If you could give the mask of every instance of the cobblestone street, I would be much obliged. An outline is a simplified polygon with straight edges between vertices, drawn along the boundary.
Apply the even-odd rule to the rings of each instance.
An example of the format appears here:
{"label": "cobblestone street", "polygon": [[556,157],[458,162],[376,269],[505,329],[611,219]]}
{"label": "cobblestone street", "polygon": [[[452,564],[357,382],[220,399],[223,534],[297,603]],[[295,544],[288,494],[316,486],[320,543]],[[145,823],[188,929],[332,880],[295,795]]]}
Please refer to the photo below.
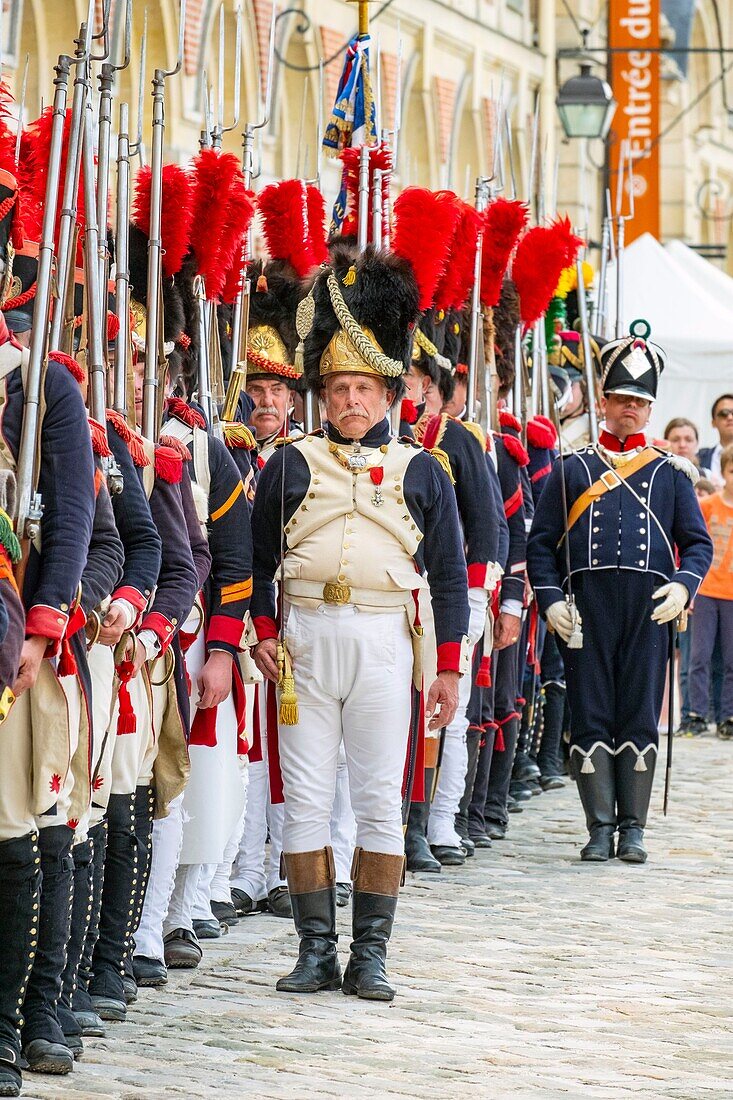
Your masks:
{"label": "cobblestone street", "polygon": [[[297,944],[291,923],[261,914],[241,922],[229,935],[205,947],[204,962],[196,972],[174,972],[164,990],[142,990],[124,1025],[110,1024],[107,1039],[86,1039],[86,1054],[69,1078],[25,1077],[24,1096],[40,1098],[227,1097],[360,1097],[463,1098],[577,1097],[616,1100],[628,1097],[722,1100],[733,1093],[731,918],[733,911],[733,745],[707,739],[675,742],[675,775],[669,818],[661,817],[663,768],[657,774],[648,839],[650,862],[642,867],[617,863],[582,865],[577,858],[584,836],[580,806],[573,786],[536,798],[521,816],[512,816],[510,838],[442,876],[408,876],[389,960],[399,995],[391,1006],[370,1005],[334,992],[306,998],[275,993],[274,980],[288,969]],[[344,957],[348,941],[348,910],[339,910]]]}

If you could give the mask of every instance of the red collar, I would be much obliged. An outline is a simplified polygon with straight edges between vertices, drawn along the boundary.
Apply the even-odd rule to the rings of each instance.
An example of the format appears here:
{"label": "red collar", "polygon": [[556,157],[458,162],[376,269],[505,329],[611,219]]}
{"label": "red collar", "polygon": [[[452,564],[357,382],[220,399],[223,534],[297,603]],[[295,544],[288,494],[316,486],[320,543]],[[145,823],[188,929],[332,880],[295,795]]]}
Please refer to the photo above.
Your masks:
{"label": "red collar", "polygon": [[642,433],[636,433],[628,436],[625,440],[621,441],[614,435],[605,429],[602,429],[599,439],[599,444],[606,448],[607,450],[618,453],[625,452],[638,448],[647,446],[646,436]]}

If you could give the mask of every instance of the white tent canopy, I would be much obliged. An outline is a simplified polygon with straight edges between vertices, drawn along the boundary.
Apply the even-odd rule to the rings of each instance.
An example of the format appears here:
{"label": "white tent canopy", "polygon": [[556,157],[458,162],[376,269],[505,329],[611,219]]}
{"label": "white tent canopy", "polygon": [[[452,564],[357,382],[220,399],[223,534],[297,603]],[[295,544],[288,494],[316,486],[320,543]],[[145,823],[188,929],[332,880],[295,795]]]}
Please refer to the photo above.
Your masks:
{"label": "white tent canopy", "polygon": [[[733,388],[733,280],[678,241],[665,248],[650,234],[644,234],[630,245],[625,251],[623,310],[627,327],[635,318],[644,318],[651,326],[651,339],[665,351],[667,362],[652,415],[651,428],[654,434],[661,435],[668,420],[676,416],[686,416],[698,424],[702,445],[716,441],[710,423],[710,408],[716,396]],[[613,298],[614,274],[612,269],[609,273],[611,326],[615,309]]]}

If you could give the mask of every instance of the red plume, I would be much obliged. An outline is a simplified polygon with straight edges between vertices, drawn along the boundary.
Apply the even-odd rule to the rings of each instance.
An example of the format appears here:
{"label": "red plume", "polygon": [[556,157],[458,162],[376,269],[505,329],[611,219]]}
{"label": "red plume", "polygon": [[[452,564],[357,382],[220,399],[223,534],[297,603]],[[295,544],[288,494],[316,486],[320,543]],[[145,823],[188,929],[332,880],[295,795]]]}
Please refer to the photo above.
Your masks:
{"label": "red plume", "polygon": [[583,241],[572,233],[568,217],[553,222],[549,227],[535,227],[527,231],[517,248],[512,271],[512,277],[519,295],[521,319],[525,326],[530,326],[545,312],[556,288],[562,270],[573,262]]}
{"label": "red plume", "polygon": [[482,304],[487,307],[495,307],[499,301],[503,279],[509,264],[512,252],[528,218],[528,210],[525,203],[497,198],[488,207],[484,216],[484,231],[482,252],[481,297]]}
{"label": "red plume", "polygon": [[408,186],[400,195],[394,204],[395,227],[392,239],[392,249],[395,254],[410,262],[413,268],[420,292],[420,310],[429,309],[433,302],[437,286],[448,265],[449,253],[460,214],[457,198],[453,192],[447,191],[432,192],[426,189]]}
{"label": "red plume", "polygon": [[9,107],[14,98],[7,84],[3,80],[0,84],[0,169],[16,177],[15,152],[16,136],[14,131],[16,124],[10,112]]}
{"label": "red plume", "polygon": [[307,206],[309,241],[314,265],[320,265],[328,260],[328,251],[325,228],[325,199],[317,187],[310,185],[307,188]]}
{"label": "red plume", "polygon": [[211,299],[220,296],[229,269],[232,265],[250,222],[253,212],[251,200],[246,191],[239,161],[235,154],[205,148],[200,151],[193,163],[195,180],[192,210],[192,224],[201,227],[202,231],[197,233],[192,240],[198,274],[205,278],[207,298]]}
{"label": "red plume", "polygon": [[[348,146],[338,155],[343,165],[343,179],[347,196],[347,214],[342,227],[343,236],[358,234],[359,178],[361,146]],[[389,199],[389,183],[392,166],[391,150],[384,145],[370,147],[369,158],[369,185],[371,194],[374,184],[374,170],[382,170],[382,206]],[[371,208],[369,212],[367,240],[372,241]]]}
{"label": "red plume", "polygon": [[263,230],[270,258],[286,261],[293,267],[297,275],[302,278],[309,274],[316,265],[311,243],[308,202],[305,184],[301,180],[291,179],[272,184],[264,188],[258,195],[258,209],[263,219]]}
{"label": "red plume", "polygon": [[462,308],[465,303],[472,285],[478,236],[482,221],[481,215],[468,203],[458,200],[460,216],[450,249],[450,261],[439,283],[435,297],[436,308],[445,310]]}
{"label": "red plume", "polygon": [[[43,214],[45,204],[53,114],[53,107],[47,107],[39,118],[25,130],[21,147],[21,161],[18,174],[23,196],[26,233],[31,240],[40,241],[42,232]],[[71,111],[67,109],[64,126],[54,240],[58,241],[59,224],[63,206],[63,193],[66,170],[71,120]],[[82,174],[80,170],[77,197],[77,223],[83,228],[85,221],[85,211]],[[77,266],[82,266],[81,241],[77,254]]]}
{"label": "red plume", "polygon": [[[171,277],[179,272],[189,248],[193,221],[192,199],[194,186],[190,175],[179,164],[164,165],[162,172],[162,207],[161,220],[162,268],[164,277]],[[132,221],[145,235],[149,237],[151,189],[151,169],[147,166],[140,169],[136,178],[135,193],[132,206]]]}

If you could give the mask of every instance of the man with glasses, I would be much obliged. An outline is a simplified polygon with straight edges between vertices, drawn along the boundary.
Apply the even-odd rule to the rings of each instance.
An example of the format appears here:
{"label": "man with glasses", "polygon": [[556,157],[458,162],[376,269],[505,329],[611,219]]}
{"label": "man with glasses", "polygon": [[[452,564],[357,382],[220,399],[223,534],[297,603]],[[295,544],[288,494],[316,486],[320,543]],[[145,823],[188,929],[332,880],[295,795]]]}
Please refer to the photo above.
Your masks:
{"label": "man with glasses", "polygon": [[709,470],[711,479],[719,489],[723,483],[720,463],[721,453],[727,447],[733,444],[733,394],[723,394],[716,399],[712,408],[712,426],[718,431],[719,441],[715,446],[699,449],[698,456],[700,468]]}

